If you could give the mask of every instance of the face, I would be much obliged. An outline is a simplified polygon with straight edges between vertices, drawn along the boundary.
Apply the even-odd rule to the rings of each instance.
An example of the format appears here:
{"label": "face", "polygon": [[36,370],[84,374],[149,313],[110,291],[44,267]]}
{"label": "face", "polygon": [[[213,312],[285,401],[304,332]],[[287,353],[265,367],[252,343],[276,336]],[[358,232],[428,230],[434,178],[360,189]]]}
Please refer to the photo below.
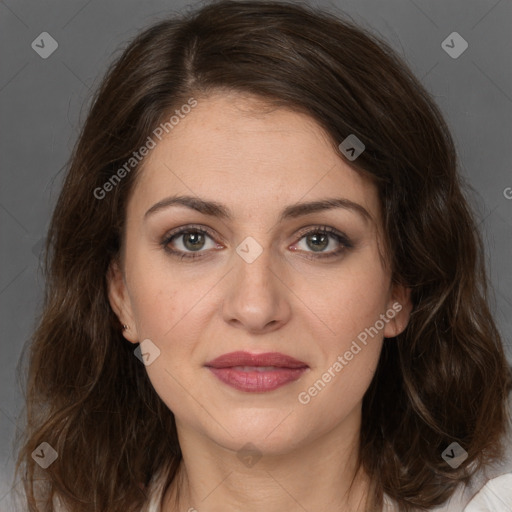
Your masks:
{"label": "face", "polygon": [[[123,257],[109,272],[109,299],[121,322],[130,326],[124,336],[133,343],[142,342],[143,352],[150,354],[146,371],[157,393],[174,413],[179,431],[194,430],[217,444],[235,450],[250,442],[267,453],[284,453],[350,423],[356,426],[362,399],[374,375],[384,337],[393,337],[405,328],[409,313],[408,291],[393,285],[383,250],[384,237],[376,187],[357,173],[334,151],[321,127],[307,116],[282,109],[264,111],[254,98],[223,94],[204,99],[148,154],[128,204]],[[308,208],[303,204],[331,200],[336,207]],[[247,352],[245,360],[235,355],[215,363],[215,358],[235,352]],[[173,202],[168,199],[189,196],[195,203]]]}

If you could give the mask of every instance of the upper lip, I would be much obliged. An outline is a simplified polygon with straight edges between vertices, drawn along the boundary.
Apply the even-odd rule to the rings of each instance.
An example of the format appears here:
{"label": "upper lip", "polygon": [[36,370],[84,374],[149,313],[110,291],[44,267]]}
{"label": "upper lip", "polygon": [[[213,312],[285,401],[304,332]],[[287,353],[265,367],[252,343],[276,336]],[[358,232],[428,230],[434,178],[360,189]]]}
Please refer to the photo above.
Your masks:
{"label": "upper lip", "polygon": [[252,354],[248,352],[238,351],[224,354],[206,363],[206,366],[216,368],[224,368],[240,366],[269,367],[292,368],[292,369],[309,367],[306,363],[284,354],[276,352],[272,352],[259,354]]}

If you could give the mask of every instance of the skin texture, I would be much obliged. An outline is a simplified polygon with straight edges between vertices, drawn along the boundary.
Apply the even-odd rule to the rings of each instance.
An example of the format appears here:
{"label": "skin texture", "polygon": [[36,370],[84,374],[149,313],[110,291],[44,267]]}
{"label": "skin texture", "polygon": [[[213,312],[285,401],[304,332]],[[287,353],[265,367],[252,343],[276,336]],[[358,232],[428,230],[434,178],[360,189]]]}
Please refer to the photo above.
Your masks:
{"label": "skin texture", "polygon": [[[406,327],[410,311],[409,290],[391,284],[391,271],[381,257],[384,237],[376,188],[347,164],[333,149],[321,127],[308,116],[283,109],[265,109],[254,97],[222,93],[198,100],[198,105],[149,153],[128,204],[123,254],[119,264],[114,263],[108,275],[110,303],[122,323],[130,326],[123,334],[133,344],[149,338],[160,350],[160,356],[145,369],[157,393],[175,415],[184,461],[180,469],[180,510],[235,511],[361,510],[368,483],[363,474],[357,477],[349,502],[345,494],[353,474],[361,419],[361,403],[378,363],[383,337],[394,337]],[[250,393],[236,390],[219,381],[204,365],[215,357],[238,349],[254,353],[280,352],[305,362],[310,368],[300,379],[270,392]],[[402,308],[343,368],[307,404],[299,403],[298,394],[308,390],[350,347],[360,333],[371,326],[398,301]],[[189,261],[167,254],[160,241],[173,229],[191,224],[211,229],[215,237],[206,236],[199,250],[203,256]],[[170,195],[189,195],[225,204],[233,212],[233,221],[215,218],[179,205],[162,209],[143,218],[148,209]],[[290,204],[342,197],[365,207],[371,220],[350,209],[334,209],[278,222],[280,211]],[[318,248],[301,232],[327,225],[345,234],[354,244],[335,257],[312,259],[319,253],[332,253],[343,245],[330,237]],[[262,247],[262,253],[250,264],[235,250],[250,235]],[[250,442],[262,457],[251,467],[236,456]],[[194,254],[194,238],[179,235],[169,244],[175,249]],[[167,492],[165,511],[172,511],[173,488]]]}

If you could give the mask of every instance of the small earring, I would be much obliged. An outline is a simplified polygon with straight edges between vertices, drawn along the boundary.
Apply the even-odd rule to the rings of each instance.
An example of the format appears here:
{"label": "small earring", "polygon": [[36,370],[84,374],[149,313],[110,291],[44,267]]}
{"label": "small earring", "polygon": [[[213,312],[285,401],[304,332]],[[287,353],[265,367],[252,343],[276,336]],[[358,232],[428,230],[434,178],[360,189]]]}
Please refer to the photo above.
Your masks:
{"label": "small earring", "polygon": [[125,324],[123,324],[123,330],[128,330],[129,328],[129,326]]}

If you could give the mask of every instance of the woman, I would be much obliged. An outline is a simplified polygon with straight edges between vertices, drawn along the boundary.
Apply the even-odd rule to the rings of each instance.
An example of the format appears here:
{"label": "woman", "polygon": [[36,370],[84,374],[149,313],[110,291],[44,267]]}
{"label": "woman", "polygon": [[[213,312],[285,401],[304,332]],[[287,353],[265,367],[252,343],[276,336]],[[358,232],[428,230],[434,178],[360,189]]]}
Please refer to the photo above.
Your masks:
{"label": "woman", "polygon": [[185,16],[159,22],[139,35],[111,68],[99,90],[73,154],[49,233],[46,302],[31,348],[27,390],[27,424],[19,461],[30,510],[125,511],[430,510],[443,504],[451,510],[473,510],[478,500],[505,504],[512,475],[503,469],[469,506],[469,501],[490,477],[481,478],[505,457],[511,377],[498,332],[487,305],[483,249],[462,190],[453,141],[441,114],[422,86],[386,44],[346,21],[293,3],[220,1]]}

